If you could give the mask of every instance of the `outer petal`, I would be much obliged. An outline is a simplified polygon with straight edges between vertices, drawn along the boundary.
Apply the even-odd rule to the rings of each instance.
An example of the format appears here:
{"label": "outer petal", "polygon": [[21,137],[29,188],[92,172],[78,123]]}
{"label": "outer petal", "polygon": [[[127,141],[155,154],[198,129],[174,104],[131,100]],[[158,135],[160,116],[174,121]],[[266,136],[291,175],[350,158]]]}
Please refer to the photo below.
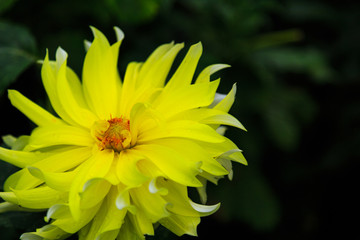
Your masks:
{"label": "outer petal", "polygon": [[[137,188],[131,189],[130,192],[131,198],[134,204],[137,208],[137,210],[143,212],[145,216],[151,223],[155,223],[156,222],[160,219],[169,216],[169,212],[166,210],[166,206],[167,202],[163,199],[161,195],[157,193],[153,194],[149,190],[144,183],[143,185]],[[136,216],[138,213],[137,211]]]}
{"label": "outer petal", "polygon": [[202,53],[202,45],[200,42],[196,44],[191,46],[189,50],[184,59],[172,77],[166,87],[169,88],[176,88],[188,85],[191,83],[196,67]]}
{"label": "outer petal", "polygon": [[27,190],[14,190],[14,192],[0,192],[0,196],[6,201],[16,204],[26,208],[39,209],[45,209],[50,207],[55,204],[64,202],[67,198],[67,194],[65,193],[54,190],[46,186],[42,187],[38,187],[33,189]]}
{"label": "outer petal", "polygon": [[225,155],[228,159],[247,165],[247,162],[240,149],[230,140],[224,137],[224,142],[221,144],[216,144],[208,142],[204,142],[196,141],[197,143],[212,155],[218,157],[220,156],[225,157]]}
{"label": "outer petal", "polygon": [[23,113],[31,120],[36,124],[39,126],[43,126],[56,124],[60,124],[64,123],[62,120],[54,116],[33,102],[24,96],[19,92],[15,90],[8,90],[8,95],[11,102],[14,107],[15,107]]}
{"label": "outer petal", "polygon": [[23,240],[39,240],[43,239],[50,240],[60,240],[68,238],[70,235],[70,234],[66,232],[55,226],[49,225],[47,225],[43,227],[36,230],[36,232],[25,233],[21,235],[20,239]]}
{"label": "outer petal", "polygon": [[234,117],[227,113],[216,109],[203,108],[199,108],[197,109],[191,109],[180,113],[171,118],[174,119],[183,119],[187,120],[198,121],[205,124],[212,125],[227,125],[239,128],[243,130],[246,130],[242,124]]}
{"label": "outer petal", "polygon": [[46,183],[46,185],[53,189],[60,191],[69,191],[71,184],[74,179],[77,172],[78,171],[59,172],[61,173],[49,172],[44,172],[38,168],[34,167],[29,167],[28,169],[31,174],[32,175],[37,178]]}
{"label": "outer petal", "polygon": [[107,210],[105,217],[101,222],[102,224],[99,229],[97,235],[99,238],[105,240],[110,239],[114,239],[118,234],[119,230],[121,227],[124,221],[125,215],[127,211],[124,209],[120,210],[116,207],[115,202],[118,192],[114,186],[109,193],[107,197],[107,198],[103,204]]}
{"label": "outer petal", "polygon": [[[91,153],[91,149],[87,148],[75,148],[63,150],[63,152],[51,155],[37,162],[32,164],[32,166],[48,172],[61,172],[66,171],[75,167],[81,163],[85,160],[90,157]],[[28,169],[22,169],[9,177],[6,181],[4,185],[5,191],[10,191],[10,188],[19,190],[32,188],[42,183],[41,180],[31,175]]]}
{"label": "outer petal", "polygon": [[174,233],[179,236],[186,234],[193,236],[197,236],[197,226],[200,222],[200,217],[195,217],[183,216],[172,214],[172,215],[166,218],[159,220],[160,224],[164,226]]}
{"label": "outer petal", "polygon": [[168,194],[164,195],[163,197],[168,203],[167,208],[171,213],[180,215],[185,216],[199,217],[200,216],[196,210],[194,210],[190,204],[190,202],[187,191],[187,186],[183,185],[180,184],[170,180],[166,180],[161,178],[159,178],[157,182],[161,188],[164,188],[168,190]]}
{"label": "outer petal", "polygon": [[223,64],[214,64],[209,66],[204,69],[203,70],[199,75],[196,80],[196,85],[197,83],[206,82],[210,82],[210,76],[216,72],[225,68],[231,67],[229,66],[231,65]]}
{"label": "outer petal", "polygon": [[144,143],[150,142],[156,139],[169,138],[183,138],[201,141],[207,142],[218,143],[224,142],[224,137],[220,135],[213,129],[207,125],[198,123],[194,121],[181,120],[179,121],[170,122],[161,126],[148,131],[140,132],[138,138],[138,144],[140,145]]}
{"label": "outer petal", "polygon": [[100,201],[100,203],[92,208],[87,210],[88,211],[82,211],[80,216],[79,214],[79,220],[76,220],[71,216],[70,211],[68,208],[63,209],[61,213],[60,212],[53,223],[52,221],[52,225],[56,226],[65,231],[69,233],[76,233],[92,220],[97,213],[102,203]]}
{"label": "outer petal", "polygon": [[[143,229],[141,229],[137,222],[135,218],[132,214],[127,214],[127,215],[117,238],[118,239],[122,239],[141,240],[145,240],[144,232],[150,232]],[[148,227],[152,228],[152,223],[151,226]]]}
{"label": "outer petal", "polygon": [[29,144],[25,147],[24,151],[32,151],[34,150],[52,146],[63,145],[88,146],[92,146],[95,140],[91,137],[90,133],[91,132],[81,128],[70,126],[64,125],[62,126],[53,126],[39,127],[35,129],[32,133],[30,137]]}
{"label": "outer petal", "polygon": [[231,90],[226,97],[217,104],[214,108],[215,109],[220,110],[224,112],[228,112],[233,104],[235,100],[236,90],[236,84],[234,84]]}
{"label": "outer petal", "polygon": [[18,167],[23,168],[34,163],[47,156],[49,154],[43,154],[39,152],[28,152],[11,150],[4,148],[0,147],[0,159]]}

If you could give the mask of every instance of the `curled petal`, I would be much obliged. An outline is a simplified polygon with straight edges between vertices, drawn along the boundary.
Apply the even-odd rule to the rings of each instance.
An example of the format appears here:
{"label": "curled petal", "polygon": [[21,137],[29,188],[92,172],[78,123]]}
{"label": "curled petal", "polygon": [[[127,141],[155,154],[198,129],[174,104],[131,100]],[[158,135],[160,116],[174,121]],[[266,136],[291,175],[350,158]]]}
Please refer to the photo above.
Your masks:
{"label": "curled petal", "polygon": [[206,82],[210,82],[210,76],[218,71],[223,69],[226,68],[230,67],[230,65],[226,64],[213,64],[215,65],[211,65],[202,70],[202,71],[199,75],[196,80],[196,85],[197,83]]}

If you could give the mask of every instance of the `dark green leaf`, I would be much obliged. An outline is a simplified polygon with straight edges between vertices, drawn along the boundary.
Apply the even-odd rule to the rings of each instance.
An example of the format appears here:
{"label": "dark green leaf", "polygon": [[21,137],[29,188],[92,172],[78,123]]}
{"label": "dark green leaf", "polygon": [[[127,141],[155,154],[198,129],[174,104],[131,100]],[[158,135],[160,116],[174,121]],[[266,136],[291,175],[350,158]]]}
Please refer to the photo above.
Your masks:
{"label": "dark green leaf", "polygon": [[263,64],[271,69],[276,70],[283,72],[304,73],[310,75],[315,82],[320,83],[324,83],[330,81],[334,73],[327,61],[323,53],[316,49],[310,48],[306,49],[284,48],[274,48],[269,50],[260,51],[254,55],[258,64]]}
{"label": "dark green leaf", "polygon": [[113,12],[117,18],[122,21],[128,23],[138,23],[143,22],[150,19],[155,16],[158,11],[160,5],[160,1],[158,0],[107,0],[106,2],[109,8],[109,10]]}
{"label": "dark green leaf", "polygon": [[16,3],[16,0],[1,0],[0,3],[0,13],[4,11],[10,7],[15,1]]}
{"label": "dark green leaf", "polygon": [[0,22],[0,95],[8,86],[8,85],[15,81],[18,76],[29,66],[37,60],[34,54],[36,46],[34,37],[30,34],[28,30],[22,27],[12,24]]}

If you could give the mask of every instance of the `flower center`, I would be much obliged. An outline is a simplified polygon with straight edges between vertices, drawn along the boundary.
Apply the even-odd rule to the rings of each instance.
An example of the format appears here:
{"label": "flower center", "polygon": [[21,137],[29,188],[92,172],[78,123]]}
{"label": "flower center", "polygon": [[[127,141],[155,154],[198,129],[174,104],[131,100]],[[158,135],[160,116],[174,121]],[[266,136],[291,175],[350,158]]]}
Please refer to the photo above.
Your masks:
{"label": "flower center", "polygon": [[107,121],[102,120],[95,122],[95,123],[92,129],[92,135],[96,138],[98,146],[101,150],[108,149],[112,149],[117,152],[119,152],[130,147],[131,141],[130,124],[129,120],[119,117],[121,118],[112,118]]}

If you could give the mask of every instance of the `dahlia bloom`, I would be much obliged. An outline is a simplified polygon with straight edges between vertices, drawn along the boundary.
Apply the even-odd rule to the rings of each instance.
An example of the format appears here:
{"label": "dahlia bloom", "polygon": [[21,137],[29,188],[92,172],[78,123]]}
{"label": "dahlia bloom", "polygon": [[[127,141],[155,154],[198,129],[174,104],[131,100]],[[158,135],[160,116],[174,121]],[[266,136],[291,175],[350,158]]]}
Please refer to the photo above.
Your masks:
{"label": "dahlia bloom", "polygon": [[[211,65],[203,70],[193,82],[193,76],[202,51],[201,43],[191,46],[175,73],[166,81],[174,59],[184,45],[171,43],[162,45],[153,52],[145,62],[131,62],[127,67],[123,81],[119,76],[117,66],[119,48],[124,36],[120,29],[115,28],[117,42],[111,45],[99,30],[92,28],[94,39],[92,43],[85,42],[87,52],[84,62],[82,82],[67,65],[67,53],[58,47],[55,61],[50,61],[48,52],[42,63],[41,75],[44,87],[57,116],[53,115],[15,90],[8,90],[11,103],[37,125],[30,136],[13,137],[9,135],[3,139],[12,149],[0,148],[0,159],[21,168],[8,178],[0,195],[4,202],[0,204],[0,212],[11,211],[47,211],[45,218],[47,224],[33,232],[23,234],[20,239],[64,239],[77,232],[80,240],[107,239],[145,239],[145,235],[154,235],[154,226],[160,224],[179,236],[184,234],[197,235],[196,229],[201,217],[211,214],[217,210],[220,204],[206,206],[206,181],[215,182],[227,175],[232,176],[232,160],[246,165],[246,160],[236,145],[222,134],[224,124],[246,130],[237,119],[227,113],[234,102],[236,86],[225,96],[216,93],[220,80],[209,80],[212,73],[229,66],[224,64]],[[202,204],[193,202],[188,196],[188,187],[197,187]]]}

